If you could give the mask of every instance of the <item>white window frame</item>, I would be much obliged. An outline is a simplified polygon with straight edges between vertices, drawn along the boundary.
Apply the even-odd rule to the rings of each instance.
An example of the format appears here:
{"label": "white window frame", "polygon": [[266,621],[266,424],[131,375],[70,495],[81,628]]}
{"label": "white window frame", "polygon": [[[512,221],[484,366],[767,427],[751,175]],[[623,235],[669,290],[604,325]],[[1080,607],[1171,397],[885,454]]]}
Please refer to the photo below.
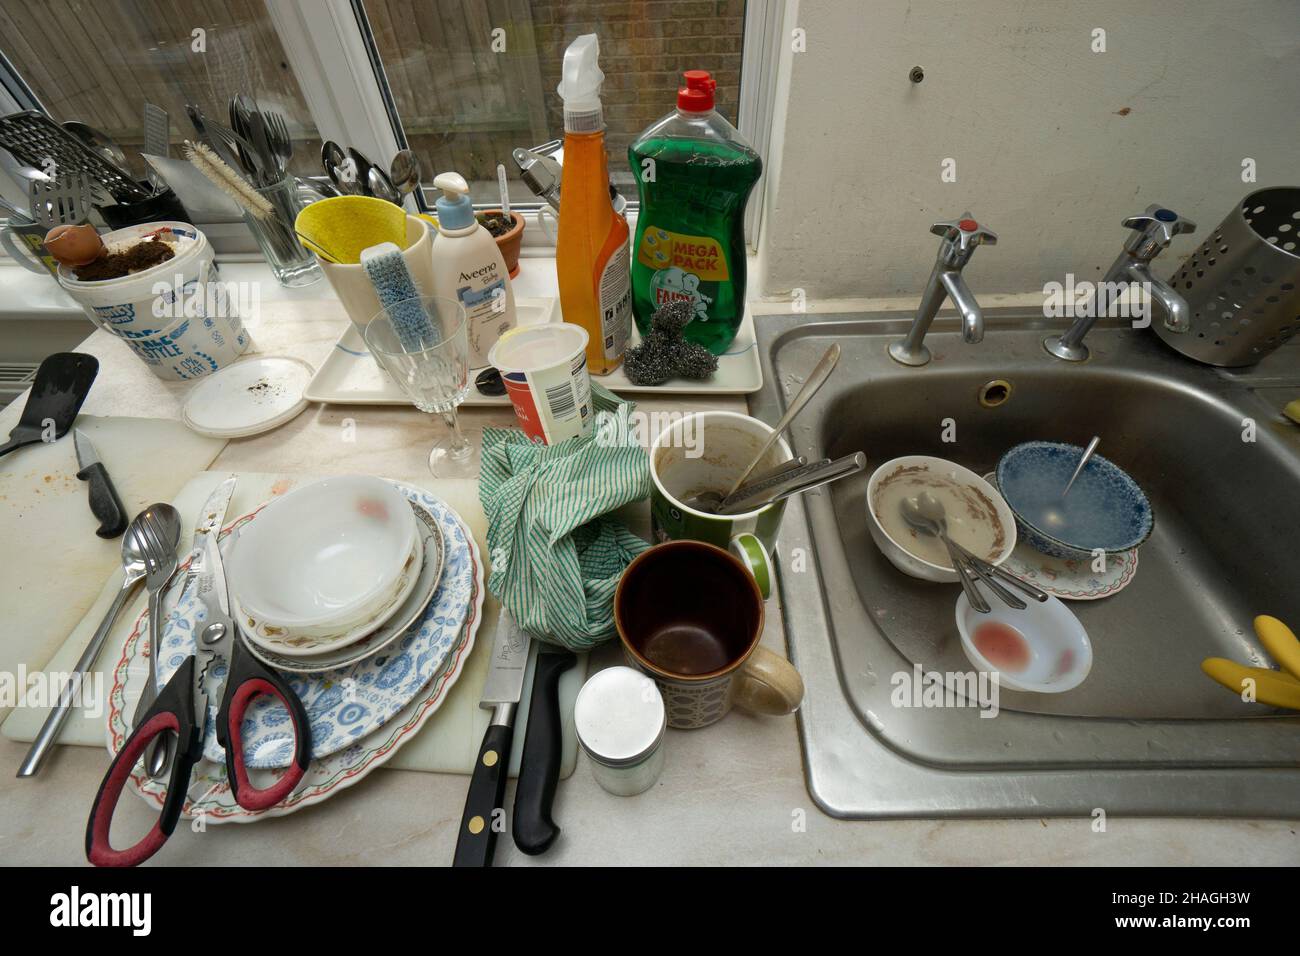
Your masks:
{"label": "white window frame", "polygon": [[[382,162],[389,162],[399,147],[351,0],[264,0],[321,137],[347,143]],[[736,126],[766,162],[776,93],[776,73],[787,0],[748,0],[745,7],[741,86]],[[541,201],[517,206],[526,221],[524,254],[552,254],[553,246],[536,222]],[[746,214],[745,234],[751,252],[757,245],[764,191],[761,179],[752,195]],[[628,218],[634,226],[636,213],[635,196],[629,196]]]}
{"label": "white window frame", "polygon": [[[320,137],[352,146],[379,163],[388,164],[400,147],[398,131],[394,130],[353,0],[263,0]],[[738,128],[766,161],[775,97],[775,76],[780,50],[780,32],[787,0],[748,0],[745,12]],[[255,244],[243,223],[201,224],[219,253],[237,258],[258,258]],[[553,245],[536,222],[541,200],[516,207],[531,227],[526,229],[524,255],[553,255]],[[749,203],[746,218],[746,237],[751,250],[757,245],[763,194],[761,179]],[[629,195],[628,219],[635,221],[635,197]],[[408,198],[408,207],[415,211],[414,203]]]}

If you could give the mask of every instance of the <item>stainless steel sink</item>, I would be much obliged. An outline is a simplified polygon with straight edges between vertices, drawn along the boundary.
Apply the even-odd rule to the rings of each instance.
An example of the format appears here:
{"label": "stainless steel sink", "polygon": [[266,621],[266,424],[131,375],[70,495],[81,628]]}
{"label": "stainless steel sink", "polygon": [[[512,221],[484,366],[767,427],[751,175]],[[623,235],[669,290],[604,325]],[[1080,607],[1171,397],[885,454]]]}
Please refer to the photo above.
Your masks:
{"label": "stainless steel sink", "polygon": [[[1032,815],[1092,813],[1300,816],[1300,718],[1241,701],[1200,672],[1201,659],[1217,655],[1252,664],[1270,664],[1250,625],[1255,614],[1270,613],[1300,629],[1300,427],[1283,420],[1278,408],[1300,392],[1300,343],[1292,343],[1249,372],[1227,372],[1197,365],[1168,350],[1149,330],[1097,327],[1088,338],[1093,357],[1083,365],[1061,362],[1044,351],[1045,321],[1023,312],[988,310],[983,344],[963,345],[955,321],[941,318],[927,339],[935,360],[918,369],[891,361],[886,346],[908,329],[906,313],[768,316],[757,322],[767,384],[750,402],[754,414],[772,422],[831,340],[844,349],[838,370],[792,428],[796,454],[833,457],[861,450],[868,457],[868,472],[809,495],[788,510],[781,536],[781,589],[791,656],[808,683],[800,721],[809,787],[820,807],[836,816]],[[997,717],[987,720],[976,706],[898,707],[896,689],[920,670],[944,676],[951,687],[972,670],[959,644],[953,613],[958,587],[915,580],[896,570],[875,547],[866,528],[865,486],[871,469],[894,456],[917,453],[943,456],[981,472],[990,471],[1005,448],[1032,438],[1085,443],[1095,433],[1102,437],[1102,453],[1127,469],[1149,494],[1157,520],[1130,586],[1109,598],[1070,605],[1090,634],[1096,654],[1091,675],[1078,689],[1054,696],[1001,691]],[[1254,441],[1243,441],[1248,419],[1255,423]],[[950,419],[957,440],[943,441]]]}

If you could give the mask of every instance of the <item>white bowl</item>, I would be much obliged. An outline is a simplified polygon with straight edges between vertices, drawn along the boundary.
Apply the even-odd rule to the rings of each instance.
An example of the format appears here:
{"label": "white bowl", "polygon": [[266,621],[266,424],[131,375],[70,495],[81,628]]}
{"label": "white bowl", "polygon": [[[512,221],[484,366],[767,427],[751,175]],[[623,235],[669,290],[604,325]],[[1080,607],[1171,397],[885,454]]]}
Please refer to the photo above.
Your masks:
{"label": "white bowl", "polygon": [[272,501],[243,529],[228,562],[229,584],[233,599],[262,625],[278,628],[300,635],[326,637],[344,632],[369,619],[392,600],[417,540],[416,518],[403,495],[389,482],[373,477],[349,476],[319,480]]}
{"label": "white bowl", "polygon": [[417,546],[408,559],[395,589],[373,614],[342,624],[319,627],[284,628],[261,621],[232,598],[232,605],[244,636],[252,643],[267,651],[291,657],[310,657],[336,651],[354,644],[383,627],[403,606],[414,589],[423,569],[423,550],[417,541]]}
{"label": "white bowl", "polygon": [[[1016,545],[1016,527],[1014,514],[996,488],[976,473],[958,464],[934,456],[914,455],[895,458],[879,466],[870,477],[866,493],[867,520],[870,533],[877,546],[893,565],[903,572],[915,577],[936,582],[956,583],[960,579],[953,568],[931,562],[915,554],[885,530],[876,514],[874,504],[882,482],[900,469],[916,469],[918,474],[932,472],[941,478],[970,488],[977,492],[976,500],[984,508],[991,508],[1003,533],[1003,545],[991,554],[977,554],[992,564],[999,565],[1010,556]],[[961,543],[955,530],[951,536]]]}
{"label": "white bowl", "polygon": [[[997,672],[999,686],[1007,689],[1039,693],[1060,693],[1078,687],[1089,674],[1094,659],[1091,644],[1084,627],[1062,601],[1050,595],[1046,602],[1027,600],[1025,609],[1018,610],[990,599],[990,613],[981,613],[972,608],[963,590],[956,604],[956,619],[963,649],[972,664],[978,671]],[[1029,660],[1023,668],[1012,671],[1004,670],[986,657],[976,645],[975,635],[980,626],[989,622],[1000,623],[1014,628],[1025,639]]]}

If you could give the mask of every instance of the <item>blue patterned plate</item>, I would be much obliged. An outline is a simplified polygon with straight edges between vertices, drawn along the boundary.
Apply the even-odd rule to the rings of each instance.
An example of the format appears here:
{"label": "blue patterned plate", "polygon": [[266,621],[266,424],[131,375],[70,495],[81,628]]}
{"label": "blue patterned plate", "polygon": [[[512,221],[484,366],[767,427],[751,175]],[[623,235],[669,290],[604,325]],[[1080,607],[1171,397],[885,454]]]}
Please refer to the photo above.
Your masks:
{"label": "blue patterned plate", "polygon": [[[423,489],[397,484],[404,495],[435,517],[445,539],[444,568],[439,585],[424,613],[421,624],[383,652],[344,669],[313,675],[283,673],[303,703],[311,723],[313,759],[341,751],[389,721],[420,692],[454,647],[469,607],[473,589],[474,571],[467,530],[453,510]],[[288,713],[277,700],[261,697],[250,706],[241,729],[249,768],[282,768],[290,764],[293,746]],[[198,600],[186,596],[166,620],[158,666],[158,682],[164,684],[194,649],[194,635],[203,615]],[[226,667],[214,668],[208,677],[209,717],[205,733],[204,758],[220,763],[225,754],[215,739],[215,715]],[[256,520],[256,512],[245,520]]]}

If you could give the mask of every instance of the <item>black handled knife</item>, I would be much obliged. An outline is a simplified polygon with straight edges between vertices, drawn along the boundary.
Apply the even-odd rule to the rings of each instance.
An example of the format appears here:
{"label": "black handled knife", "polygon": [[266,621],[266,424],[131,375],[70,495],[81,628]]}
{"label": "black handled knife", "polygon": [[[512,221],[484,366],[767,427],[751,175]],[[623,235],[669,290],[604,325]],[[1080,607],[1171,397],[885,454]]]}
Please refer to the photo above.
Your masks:
{"label": "black handled knife", "polygon": [[127,515],[106,469],[100,460],[94,445],[81,429],[74,429],[74,446],[80,470],[77,474],[78,479],[89,482],[89,503],[91,511],[101,523],[95,534],[102,538],[111,539],[123,533],[128,523]]}
{"label": "black handled knife", "polygon": [[503,607],[494,634],[488,673],[479,705],[494,712],[484,736],[473,770],[452,865],[459,867],[491,867],[498,832],[504,829],[504,792],[510,758],[515,712],[521,696],[528,657],[530,638]]}
{"label": "black handled knife", "polygon": [[559,685],[562,674],[574,665],[576,658],[572,653],[560,650],[539,651],[535,665],[533,688],[512,817],[512,833],[515,844],[524,854],[535,855],[545,852],[559,835],[560,829],[553,820],[552,807],[558,779],[562,755],[561,717],[559,707]]}

